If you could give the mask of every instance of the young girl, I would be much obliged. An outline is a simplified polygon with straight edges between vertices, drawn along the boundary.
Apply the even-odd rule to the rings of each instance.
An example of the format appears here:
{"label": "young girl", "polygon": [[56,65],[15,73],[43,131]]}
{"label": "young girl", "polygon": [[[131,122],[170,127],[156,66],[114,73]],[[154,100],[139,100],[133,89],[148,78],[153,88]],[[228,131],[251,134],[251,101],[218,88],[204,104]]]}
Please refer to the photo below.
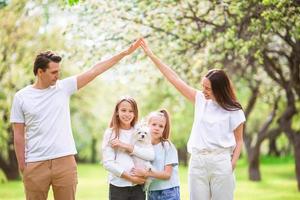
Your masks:
{"label": "young girl", "polygon": [[152,142],[154,146],[155,155],[155,159],[152,163],[154,169],[148,171],[140,169],[133,169],[133,174],[138,176],[149,177],[154,178],[149,187],[148,192],[148,200],[155,200],[159,199],[164,200],[179,200],[180,198],[179,184],[178,165],[178,156],[177,151],[174,145],[168,140],[170,133],[170,122],[168,112],[164,110],[153,112],[149,114],[148,120],[148,124],[151,130]]}
{"label": "young girl", "polygon": [[115,107],[110,126],[105,132],[102,145],[103,159],[103,165],[105,169],[109,171],[109,200],[145,200],[145,194],[143,190],[143,185],[145,181],[145,178],[135,176],[129,173],[135,165],[130,155],[135,155],[145,160],[149,160],[150,161],[154,159],[154,151],[146,151],[130,145],[130,141],[132,134],[134,131],[134,126],[138,119],[138,110],[137,105],[134,99],[129,97],[124,97],[118,101]]}

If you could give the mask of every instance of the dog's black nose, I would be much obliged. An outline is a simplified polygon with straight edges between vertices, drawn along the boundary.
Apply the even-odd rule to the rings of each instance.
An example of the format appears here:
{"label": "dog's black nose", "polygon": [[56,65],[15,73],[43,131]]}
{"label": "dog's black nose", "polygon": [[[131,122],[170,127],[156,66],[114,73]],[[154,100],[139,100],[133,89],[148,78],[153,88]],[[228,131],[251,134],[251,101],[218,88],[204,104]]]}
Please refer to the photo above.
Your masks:
{"label": "dog's black nose", "polygon": [[146,136],[142,135],[142,139],[143,138]]}

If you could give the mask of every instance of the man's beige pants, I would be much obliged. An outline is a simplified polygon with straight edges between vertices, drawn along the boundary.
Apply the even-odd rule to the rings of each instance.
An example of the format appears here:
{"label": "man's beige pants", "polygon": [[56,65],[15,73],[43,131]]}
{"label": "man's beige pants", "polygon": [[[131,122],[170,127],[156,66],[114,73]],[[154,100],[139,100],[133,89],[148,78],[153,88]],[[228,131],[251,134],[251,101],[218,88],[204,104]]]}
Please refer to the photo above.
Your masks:
{"label": "man's beige pants", "polygon": [[233,200],[233,197],[235,185],[235,179],[232,168],[231,161],[231,157],[230,152],[226,150],[221,152],[198,152],[196,151],[192,153],[189,165],[189,190],[190,200]]}
{"label": "man's beige pants", "polygon": [[73,155],[59,158],[43,161],[27,163],[23,173],[23,180],[25,188],[26,198],[28,200],[46,200],[47,198],[50,185],[52,186],[54,197],[55,200],[74,200],[76,191],[77,181],[77,167],[75,159]]}

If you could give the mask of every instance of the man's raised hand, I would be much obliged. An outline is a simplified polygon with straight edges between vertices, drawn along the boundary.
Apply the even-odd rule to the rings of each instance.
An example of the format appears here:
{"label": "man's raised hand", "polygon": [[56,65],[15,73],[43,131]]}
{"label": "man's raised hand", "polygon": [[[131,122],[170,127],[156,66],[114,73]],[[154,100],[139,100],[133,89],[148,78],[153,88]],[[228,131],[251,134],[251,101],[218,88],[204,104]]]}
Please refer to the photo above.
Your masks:
{"label": "man's raised hand", "polygon": [[138,39],[128,47],[129,48],[125,50],[124,53],[127,55],[131,54],[133,52],[140,46],[142,39],[141,37],[140,39]]}

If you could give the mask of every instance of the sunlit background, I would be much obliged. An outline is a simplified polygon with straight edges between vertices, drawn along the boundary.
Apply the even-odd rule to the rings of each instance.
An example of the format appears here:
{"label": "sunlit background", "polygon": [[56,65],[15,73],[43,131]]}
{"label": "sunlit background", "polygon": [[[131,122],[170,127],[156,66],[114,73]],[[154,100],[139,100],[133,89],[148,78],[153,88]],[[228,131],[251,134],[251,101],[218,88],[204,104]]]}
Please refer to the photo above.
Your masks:
{"label": "sunlit background", "polygon": [[[153,51],[191,85],[199,89],[201,77],[211,68],[222,68],[227,72],[234,83],[238,98],[244,109],[247,119],[244,136],[244,149],[236,170],[237,183],[235,197],[239,200],[265,199],[270,200],[282,199],[291,200],[300,199],[300,18],[300,3],[296,0],[222,0],[188,0],[184,1],[174,0],[153,1],[149,0],[130,0],[50,1],[0,0],[0,193],[0,199],[25,199],[23,188],[17,165],[13,147],[12,129],[9,121],[10,109],[13,97],[17,91],[35,80],[32,70],[34,58],[38,52],[51,49],[63,57],[61,78],[75,75],[89,68],[98,61],[106,59],[123,50],[139,37],[145,37]],[[72,127],[78,152],[79,172],[78,199],[108,199],[108,187],[105,170],[102,168],[100,147],[104,131],[110,121],[115,103],[121,96],[128,95],[137,100],[141,119],[150,112],[162,108],[167,108],[171,114],[172,126],[171,141],[177,146],[181,165],[180,170],[182,199],[188,199],[187,174],[188,155],[186,151],[186,146],[193,120],[193,106],[169,84],[142,51],[138,49],[73,96],[71,100]]]}

